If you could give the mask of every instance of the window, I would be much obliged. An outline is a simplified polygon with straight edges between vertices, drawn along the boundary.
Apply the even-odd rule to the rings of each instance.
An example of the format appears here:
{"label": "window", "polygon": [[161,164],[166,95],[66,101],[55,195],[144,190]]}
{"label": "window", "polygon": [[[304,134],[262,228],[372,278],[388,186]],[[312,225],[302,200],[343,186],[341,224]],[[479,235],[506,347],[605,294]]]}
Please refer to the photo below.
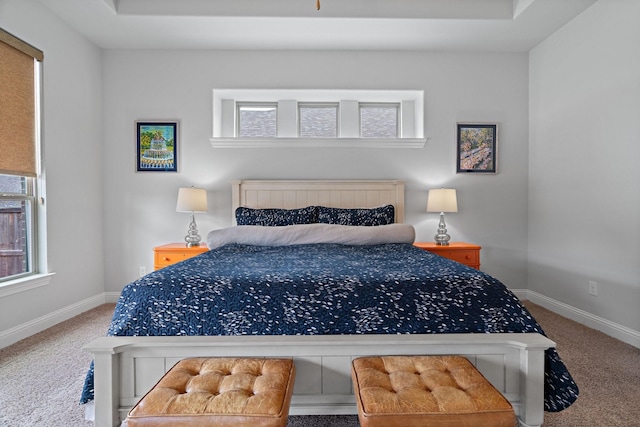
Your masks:
{"label": "window", "polygon": [[363,138],[396,138],[398,134],[399,104],[395,103],[391,104],[360,104],[360,133]]}
{"label": "window", "polygon": [[213,147],[222,148],[247,147],[348,147],[423,148],[426,141],[423,128],[424,119],[423,92],[416,90],[319,90],[253,89],[214,89],[213,94],[213,135],[211,139]]}
{"label": "window", "polygon": [[321,104],[299,103],[299,137],[316,137],[320,138],[325,137],[329,137],[334,138],[338,136],[338,104]]}
{"label": "window", "polygon": [[243,103],[238,105],[238,129],[237,133],[239,137],[253,138],[258,137],[265,137],[272,138],[277,136],[277,104],[253,104]]}
{"label": "window", "polygon": [[[0,194],[0,296],[48,283],[40,273],[46,269],[38,251],[39,243],[44,237],[38,233],[39,227],[44,221],[39,214],[40,206],[37,202],[42,185],[39,174],[40,167],[39,160],[40,86],[40,73],[43,56],[41,51],[0,29],[0,91],[3,95],[3,101],[0,105]],[[25,286],[16,286],[18,280],[34,278]]]}
{"label": "window", "polygon": [[29,177],[10,175],[0,175],[0,280],[19,277],[34,271],[35,260],[34,243],[33,239],[35,228],[34,222],[35,216],[34,202],[35,184],[34,179]]}

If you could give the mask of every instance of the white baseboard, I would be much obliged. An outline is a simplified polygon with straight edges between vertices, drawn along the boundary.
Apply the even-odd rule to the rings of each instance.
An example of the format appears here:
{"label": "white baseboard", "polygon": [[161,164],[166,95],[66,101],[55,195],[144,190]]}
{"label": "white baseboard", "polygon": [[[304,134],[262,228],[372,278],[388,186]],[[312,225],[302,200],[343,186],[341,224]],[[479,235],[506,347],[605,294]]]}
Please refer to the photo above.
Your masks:
{"label": "white baseboard", "polygon": [[553,312],[601,332],[635,347],[640,348],[640,332],[592,314],[585,311],[540,294],[534,291],[523,289],[512,290],[511,290],[520,300],[528,300]]}
{"label": "white baseboard", "polygon": [[105,292],[104,296],[105,298],[105,303],[117,303],[118,300],[120,295],[120,292]]}
{"label": "white baseboard", "polygon": [[44,330],[59,323],[69,319],[82,313],[105,303],[106,294],[100,294],[91,297],[27,322],[4,331],[0,331],[0,348],[4,348],[21,340]]}
{"label": "white baseboard", "polygon": [[[560,315],[597,330],[640,349],[640,332],[615,323],[582,310],[532,291],[524,289],[510,289],[520,300],[528,300]],[[116,303],[119,297],[120,292],[106,292],[81,301],[13,328],[0,332],[0,348],[3,348],[30,336],[52,326],[105,303]]]}
{"label": "white baseboard", "polygon": [[530,299],[528,297],[528,290],[524,289],[510,289],[510,291],[514,293],[521,301]]}

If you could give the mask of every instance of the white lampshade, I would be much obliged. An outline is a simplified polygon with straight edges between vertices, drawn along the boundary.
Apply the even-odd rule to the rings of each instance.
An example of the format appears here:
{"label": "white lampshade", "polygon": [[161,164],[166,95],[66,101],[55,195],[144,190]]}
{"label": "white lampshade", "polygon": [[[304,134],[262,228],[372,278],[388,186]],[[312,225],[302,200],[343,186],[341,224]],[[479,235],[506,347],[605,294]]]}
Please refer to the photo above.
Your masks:
{"label": "white lampshade", "polygon": [[189,188],[179,188],[176,210],[178,212],[208,212],[207,201],[207,194],[205,189],[191,187]]}
{"label": "white lampshade", "polygon": [[452,189],[441,188],[439,189],[430,189],[428,195],[427,212],[458,212],[456,190]]}

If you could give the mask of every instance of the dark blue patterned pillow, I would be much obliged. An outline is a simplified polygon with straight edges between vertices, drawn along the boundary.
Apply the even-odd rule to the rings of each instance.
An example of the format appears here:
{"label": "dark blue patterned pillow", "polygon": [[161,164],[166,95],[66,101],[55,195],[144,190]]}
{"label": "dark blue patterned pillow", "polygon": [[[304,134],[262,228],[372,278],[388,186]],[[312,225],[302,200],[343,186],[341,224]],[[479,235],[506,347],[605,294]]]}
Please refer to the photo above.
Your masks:
{"label": "dark blue patterned pillow", "polygon": [[357,226],[375,226],[393,224],[395,219],[395,210],[393,205],[387,205],[374,208],[356,208],[350,209],[340,208],[318,207],[318,215],[317,222],[322,223]]}
{"label": "dark blue patterned pillow", "polygon": [[283,226],[299,224],[309,224],[317,222],[317,208],[313,206],[296,209],[255,209],[243,207],[237,207],[235,214],[237,225],[279,226]]}

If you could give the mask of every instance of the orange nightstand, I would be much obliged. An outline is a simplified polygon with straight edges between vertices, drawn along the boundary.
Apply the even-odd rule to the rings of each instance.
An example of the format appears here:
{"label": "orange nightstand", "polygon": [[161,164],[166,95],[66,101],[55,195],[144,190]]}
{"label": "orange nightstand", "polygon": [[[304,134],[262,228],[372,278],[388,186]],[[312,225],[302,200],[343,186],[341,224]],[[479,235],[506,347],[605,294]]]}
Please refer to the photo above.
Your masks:
{"label": "orange nightstand", "polygon": [[154,269],[157,270],[200,254],[209,250],[206,245],[187,247],[185,243],[173,243],[159,246],[153,248],[154,254]]}
{"label": "orange nightstand", "polygon": [[448,246],[437,245],[435,242],[415,242],[414,245],[415,246],[441,256],[461,263],[473,268],[480,269],[480,252],[481,246],[463,242],[450,242]]}

